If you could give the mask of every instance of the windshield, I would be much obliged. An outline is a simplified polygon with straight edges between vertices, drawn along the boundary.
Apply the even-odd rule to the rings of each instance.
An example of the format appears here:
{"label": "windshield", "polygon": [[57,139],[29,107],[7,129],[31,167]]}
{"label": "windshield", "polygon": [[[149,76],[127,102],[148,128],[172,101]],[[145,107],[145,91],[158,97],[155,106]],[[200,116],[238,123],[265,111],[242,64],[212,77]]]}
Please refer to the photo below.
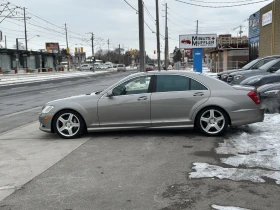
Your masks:
{"label": "windshield", "polygon": [[242,69],[247,69],[245,70],[249,69],[261,60],[262,59],[256,59],[250,62],[244,66],[243,65]]}
{"label": "windshield", "polygon": [[275,59],[277,60],[273,60],[260,67],[259,69],[264,70],[268,69],[278,62],[279,62],[279,59]]}

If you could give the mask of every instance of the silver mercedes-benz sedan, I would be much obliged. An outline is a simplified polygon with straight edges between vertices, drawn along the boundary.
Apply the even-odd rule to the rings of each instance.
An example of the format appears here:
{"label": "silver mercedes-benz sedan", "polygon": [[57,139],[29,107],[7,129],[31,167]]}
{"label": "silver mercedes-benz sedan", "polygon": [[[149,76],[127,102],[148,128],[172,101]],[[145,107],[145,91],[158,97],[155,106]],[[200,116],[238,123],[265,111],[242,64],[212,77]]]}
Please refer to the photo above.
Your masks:
{"label": "silver mercedes-benz sedan", "polygon": [[231,86],[217,79],[211,77],[205,74],[183,71],[152,71],[133,74],[102,91],[62,99],[49,102],[43,107],[39,117],[40,125],[40,130],[48,132],[54,132],[63,138],[74,138],[78,137],[87,131],[99,131],[137,129],[158,129],[181,128],[188,128],[195,127],[203,133],[209,136],[220,135],[225,132],[229,125],[235,126],[264,121],[264,111],[261,107],[258,95],[253,87],[237,86]]}

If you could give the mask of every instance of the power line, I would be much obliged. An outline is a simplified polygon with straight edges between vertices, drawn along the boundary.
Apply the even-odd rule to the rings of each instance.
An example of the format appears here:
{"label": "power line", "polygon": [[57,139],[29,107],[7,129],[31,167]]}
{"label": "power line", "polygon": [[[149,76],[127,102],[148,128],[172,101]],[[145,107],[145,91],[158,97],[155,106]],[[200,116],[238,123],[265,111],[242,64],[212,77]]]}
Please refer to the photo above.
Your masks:
{"label": "power line", "polygon": [[194,6],[202,7],[213,8],[219,8],[234,7],[253,4],[264,2],[269,1],[271,0],[264,0],[256,2],[249,3],[243,4],[232,5],[218,6],[213,6],[194,4],[187,2],[179,0],[175,0],[175,1],[186,4]]}
{"label": "power line", "polygon": [[218,4],[221,3],[221,4],[236,3],[249,2],[256,1],[254,0],[249,0],[235,1],[236,2],[231,1],[229,2],[225,1],[221,1],[215,2],[207,1],[193,0],[187,0],[190,1],[204,3],[209,3],[207,4],[214,3],[216,4],[217,2]]}
{"label": "power line", "polygon": [[138,13],[138,10],[133,7],[130,3],[125,0],[124,0],[126,4],[127,4],[134,10]]}
{"label": "power line", "polygon": [[156,21],[154,17],[153,19],[153,17],[144,3],[143,1],[144,8],[146,11],[149,17],[155,22]]}

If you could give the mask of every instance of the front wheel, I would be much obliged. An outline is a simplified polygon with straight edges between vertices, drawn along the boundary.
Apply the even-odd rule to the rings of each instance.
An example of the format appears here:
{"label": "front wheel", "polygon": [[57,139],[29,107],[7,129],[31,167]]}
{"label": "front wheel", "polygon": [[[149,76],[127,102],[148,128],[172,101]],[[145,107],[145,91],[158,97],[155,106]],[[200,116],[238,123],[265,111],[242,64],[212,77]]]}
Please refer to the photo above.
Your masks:
{"label": "front wheel", "polygon": [[200,131],[208,136],[217,136],[221,135],[225,132],[228,127],[229,121],[227,114],[222,109],[215,107],[210,107],[201,111],[198,115],[196,122],[196,127],[199,128]]}
{"label": "front wheel", "polygon": [[68,139],[76,138],[82,135],[85,131],[86,126],[85,125],[83,118],[82,119],[81,115],[74,111],[70,110],[62,110],[56,115],[53,121],[53,127],[55,131],[59,136],[63,138]]}

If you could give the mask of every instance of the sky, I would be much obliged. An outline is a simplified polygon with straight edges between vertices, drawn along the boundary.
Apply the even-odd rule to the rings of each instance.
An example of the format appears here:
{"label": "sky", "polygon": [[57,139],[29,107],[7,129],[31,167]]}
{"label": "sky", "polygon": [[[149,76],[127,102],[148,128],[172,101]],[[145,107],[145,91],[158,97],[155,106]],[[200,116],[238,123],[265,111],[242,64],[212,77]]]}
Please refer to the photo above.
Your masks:
{"label": "sky", "polygon": [[[95,36],[95,51],[100,49],[107,50],[109,41],[109,49],[112,50],[120,46],[126,50],[131,49],[139,49],[138,14],[123,0],[50,0],[46,1],[30,0],[9,0],[12,4],[17,6],[26,7],[27,15],[27,25],[28,49],[36,50],[45,48],[45,42],[59,42],[61,48],[66,48],[66,42],[64,26],[66,22],[68,30],[68,42],[72,53],[76,47],[83,47],[87,54],[87,56],[91,56],[91,36],[88,32],[93,32]],[[248,20],[249,16],[271,2],[271,0],[260,3],[226,8],[214,8],[200,7],[181,3],[175,0],[159,0],[159,12],[160,34],[164,36],[165,21],[164,17],[165,13],[165,4],[167,2],[169,38],[169,49],[171,53],[175,47],[179,45],[179,35],[186,34],[194,34],[196,31],[196,22],[198,19],[198,33],[204,34],[208,33],[219,34],[229,34],[237,35],[239,29],[233,30],[241,25],[243,26],[244,35],[248,34]],[[145,21],[150,29],[145,24],[145,46],[146,52],[151,58],[157,58],[153,51],[157,49],[156,40],[156,27],[155,23],[156,13],[155,0],[144,0],[145,5],[150,14],[144,10]],[[6,34],[8,48],[13,48],[17,38],[24,38],[24,24],[21,18],[6,18],[0,25],[4,37]],[[198,4],[205,6],[216,6],[240,4],[260,1],[258,0],[240,0],[228,4],[216,3],[204,3],[207,2],[232,2],[232,0],[181,0],[189,3]],[[138,0],[126,0],[133,8],[138,9]],[[23,10],[17,9],[17,16],[22,18]],[[162,54],[164,50],[164,39],[160,38]],[[1,5],[6,0],[0,0]],[[0,44],[4,46],[3,40]]]}

